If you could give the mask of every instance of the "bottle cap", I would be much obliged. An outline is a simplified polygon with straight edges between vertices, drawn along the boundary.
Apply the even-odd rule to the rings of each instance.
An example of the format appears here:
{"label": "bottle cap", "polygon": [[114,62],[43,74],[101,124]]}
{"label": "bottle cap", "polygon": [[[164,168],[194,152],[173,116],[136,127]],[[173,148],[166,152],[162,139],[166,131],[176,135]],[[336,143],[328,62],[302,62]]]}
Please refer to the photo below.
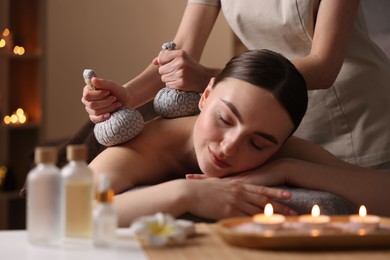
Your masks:
{"label": "bottle cap", "polygon": [[111,184],[111,182],[109,178],[105,175],[100,175],[99,178],[97,187],[96,198],[98,202],[109,203],[112,201],[114,195],[112,189],[110,188]]}
{"label": "bottle cap", "polygon": [[40,147],[36,147],[35,150],[35,160],[34,160],[36,164],[41,163],[56,163],[57,159],[57,150],[55,147],[51,147],[44,146]]}
{"label": "bottle cap", "polygon": [[87,159],[88,149],[86,145],[82,144],[79,144],[75,145],[68,145],[67,148],[67,160],[70,161],[86,161]]}

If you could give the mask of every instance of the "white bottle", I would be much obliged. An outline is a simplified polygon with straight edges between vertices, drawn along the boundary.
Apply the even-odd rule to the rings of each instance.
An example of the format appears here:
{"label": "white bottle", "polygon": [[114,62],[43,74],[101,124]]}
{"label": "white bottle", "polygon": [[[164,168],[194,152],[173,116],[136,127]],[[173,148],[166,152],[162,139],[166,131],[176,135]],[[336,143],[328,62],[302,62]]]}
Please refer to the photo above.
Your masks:
{"label": "white bottle", "polygon": [[28,173],[27,180],[27,232],[29,242],[33,244],[56,244],[61,241],[63,228],[62,210],[63,202],[62,185],[61,181],[62,181],[60,170],[55,164],[56,162],[57,152],[54,147],[37,147],[35,150],[35,160],[36,166]]}
{"label": "white bottle", "polygon": [[114,195],[112,190],[110,187],[110,179],[104,175],[100,175],[98,184],[96,196],[97,204],[93,212],[93,241],[95,246],[102,247],[108,247],[113,246],[115,240],[117,224],[117,215],[112,205],[113,195]]}
{"label": "white bottle", "polygon": [[64,215],[65,219],[65,237],[84,238],[92,238],[92,220],[93,198],[93,173],[86,163],[87,155],[88,151],[86,145],[67,145],[67,158],[68,162],[62,169],[63,184],[65,197],[65,211]]}

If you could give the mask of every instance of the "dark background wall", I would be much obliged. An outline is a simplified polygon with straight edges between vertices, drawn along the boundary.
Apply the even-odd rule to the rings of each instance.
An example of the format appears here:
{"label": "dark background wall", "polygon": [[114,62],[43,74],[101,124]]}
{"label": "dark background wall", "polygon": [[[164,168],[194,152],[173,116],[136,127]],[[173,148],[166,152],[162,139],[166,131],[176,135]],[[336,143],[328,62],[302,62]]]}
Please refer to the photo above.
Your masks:
{"label": "dark background wall", "polygon": [[384,50],[388,57],[390,57],[390,0],[362,0],[361,2],[367,25],[371,38]]}

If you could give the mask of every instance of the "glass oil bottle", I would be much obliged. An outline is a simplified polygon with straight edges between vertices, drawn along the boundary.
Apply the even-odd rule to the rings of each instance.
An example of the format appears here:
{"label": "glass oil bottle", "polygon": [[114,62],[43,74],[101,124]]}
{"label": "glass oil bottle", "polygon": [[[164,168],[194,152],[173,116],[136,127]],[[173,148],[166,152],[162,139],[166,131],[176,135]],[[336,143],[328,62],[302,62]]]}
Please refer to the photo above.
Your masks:
{"label": "glass oil bottle", "polygon": [[88,151],[86,145],[67,145],[67,157],[68,163],[63,167],[61,171],[63,179],[63,184],[65,196],[65,211],[64,215],[65,219],[65,237],[82,238],[92,238],[92,221],[93,199],[93,172],[88,166],[86,162]]}
{"label": "glass oil bottle", "polygon": [[54,147],[35,147],[35,160],[36,166],[28,173],[27,180],[27,234],[29,242],[33,244],[53,244],[60,243],[62,236],[63,227],[62,208],[63,204],[62,181],[60,170],[56,165],[57,151]]}

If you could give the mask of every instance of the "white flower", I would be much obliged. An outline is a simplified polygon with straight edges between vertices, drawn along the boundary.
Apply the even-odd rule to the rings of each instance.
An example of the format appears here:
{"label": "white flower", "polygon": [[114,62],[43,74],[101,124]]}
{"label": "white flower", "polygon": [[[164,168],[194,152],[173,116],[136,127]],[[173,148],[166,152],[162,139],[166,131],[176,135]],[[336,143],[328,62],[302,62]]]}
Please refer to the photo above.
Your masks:
{"label": "white flower", "polygon": [[187,235],[186,230],[170,215],[159,212],[154,215],[141,217],[135,220],[132,224],[130,228],[136,235],[148,245],[154,247],[160,247],[170,244],[168,243],[177,244],[182,244],[185,242]]}

